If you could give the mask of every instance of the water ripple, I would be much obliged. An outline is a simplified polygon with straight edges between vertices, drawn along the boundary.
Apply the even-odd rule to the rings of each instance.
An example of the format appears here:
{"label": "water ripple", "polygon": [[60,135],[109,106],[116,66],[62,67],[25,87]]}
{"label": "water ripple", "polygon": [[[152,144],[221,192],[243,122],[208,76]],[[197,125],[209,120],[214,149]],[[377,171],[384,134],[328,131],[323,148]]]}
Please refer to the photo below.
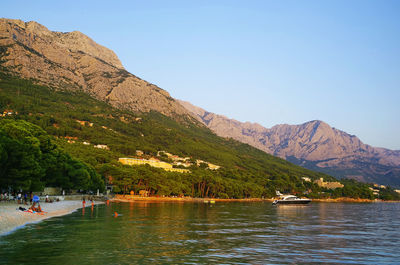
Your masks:
{"label": "water ripple", "polygon": [[[398,239],[400,224],[399,218],[400,204],[341,204],[313,203],[306,207],[273,207],[268,203],[218,203],[214,205],[194,204],[129,204],[120,203],[116,204],[98,206],[91,212],[83,213],[79,211],[67,216],[50,219],[40,223],[29,225],[13,233],[0,238],[0,264],[181,264],[373,264],[398,264],[400,244]],[[116,210],[122,217],[115,218],[111,215]]]}

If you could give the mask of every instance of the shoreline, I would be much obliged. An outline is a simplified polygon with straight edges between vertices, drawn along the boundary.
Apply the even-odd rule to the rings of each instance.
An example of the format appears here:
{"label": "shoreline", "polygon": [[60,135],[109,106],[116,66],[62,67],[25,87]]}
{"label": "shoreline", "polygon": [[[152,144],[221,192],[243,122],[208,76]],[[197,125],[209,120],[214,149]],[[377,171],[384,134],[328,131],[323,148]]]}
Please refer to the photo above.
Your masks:
{"label": "shoreline", "polygon": [[[116,202],[202,202],[206,203],[211,201],[218,202],[273,202],[276,198],[266,199],[258,198],[236,199],[205,198],[180,197],[142,197],[134,195],[114,195],[116,196],[109,201]],[[364,199],[358,199],[343,197],[339,198],[331,199],[333,198],[325,199],[312,199],[312,202],[343,203],[341,202],[350,203],[374,203],[378,202],[391,203],[395,202],[399,203],[400,201],[386,201],[375,199],[376,200]]]}
{"label": "shoreline", "polygon": [[[39,214],[34,214],[17,210],[19,206],[26,208],[30,206],[14,203],[0,203],[0,237],[11,233],[25,226],[26,225],[39,222],[49,218],[62,216],[70,214],[82,208],[82,200],[66,200],[64,201],[49,203],[40,203],[45,212],[43,215]],[[202,203],[231,202],[271,202],[275,199],[248,198],[246,199],[223,199],[215,198],[167,197],[145,197],[126,195],[117,195],[109,201],[117,203],[124,202],[130,203],[135,202],[150,202],[148,203],[167,202],[182,203],[186,202],[195,203],[193,202]],[[323,203],[400,203],[400,201],[388,201],[363,199],[343,198],[337,198],[335,199],[313,199],[312,202]],[[104,204],[104,202],[95,201],[95,205]],[[91,207],[89,201],[84,208]]]}
{"label": "shoreline", "polygon": [[[70,200],[56,202],[50,203],[41,202],[41,204],[44,214],[36,214],[17,210],[20,206],[28,209],[31,205],[27,205],[12,203],[0,203],[0,237],[11,233],[29,224],[41,222],[42,221],[53,217],[57,217],[70,214],[76,211],[82,207],[82,201]],[[84,208],[91,207],[91,203],[87,203]],[[102,202],[95,202],[95,205],[102,204]]]}
{"label": "shoreline", "polygon": [[273,199],[250,198],[244,199],[231,199],[209,198],[203,198],[181,197],[144,197],[132,195],[115,195],[115,197],[110,199],[111,202],[167,202],[208,202],[212,201],[219,202],[250,202],[273,201]]}

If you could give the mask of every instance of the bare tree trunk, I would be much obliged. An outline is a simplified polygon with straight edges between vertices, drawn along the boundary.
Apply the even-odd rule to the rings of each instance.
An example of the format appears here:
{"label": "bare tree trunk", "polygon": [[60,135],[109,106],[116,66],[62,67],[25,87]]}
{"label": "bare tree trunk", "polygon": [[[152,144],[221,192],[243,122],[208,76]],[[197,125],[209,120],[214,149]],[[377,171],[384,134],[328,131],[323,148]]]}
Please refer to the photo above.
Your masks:
{"label": "bare tree trunk", "polygon": [[205,194],[206,196],[204,197],[207,197],[210,187],[211,186],[208,186]]}

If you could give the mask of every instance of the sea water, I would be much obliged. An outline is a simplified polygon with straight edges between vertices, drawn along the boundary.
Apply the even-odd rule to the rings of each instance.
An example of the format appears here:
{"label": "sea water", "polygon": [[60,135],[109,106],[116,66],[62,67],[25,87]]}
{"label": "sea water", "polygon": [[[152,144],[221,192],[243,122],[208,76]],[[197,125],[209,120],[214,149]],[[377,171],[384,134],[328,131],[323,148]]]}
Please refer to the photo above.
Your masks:
{"label": "sea water", "polygon": [[[10,234],[0,237],[0,264],[183,264],[383,264],[400,264],[400,203],[312,203],[306,206],[272,206],[270,202],[231,202],[211,204],[197,203],[165,203],[135,202],[133,203],[112,203],[108,205],[96,205],[93,209],[87,208],[62,217],[51,218],[37,224],[28,225]],[[115,212],[120,214],[115,218]]]}

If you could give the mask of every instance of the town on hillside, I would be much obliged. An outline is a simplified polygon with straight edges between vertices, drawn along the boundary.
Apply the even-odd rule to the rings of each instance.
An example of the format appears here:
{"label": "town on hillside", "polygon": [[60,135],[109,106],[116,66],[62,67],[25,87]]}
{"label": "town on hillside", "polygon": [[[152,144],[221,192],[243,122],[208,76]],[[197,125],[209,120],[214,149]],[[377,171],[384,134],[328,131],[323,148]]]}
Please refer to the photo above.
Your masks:
{"label": "town on hillside", "polygon": [[143,159],[144,152],[140,150],[136,150],[136,158],[119,158],[119,162],[125,165],[142,165],[147,164],[154,167],[161,168],[167,171],[170,171],[182,173],[190,173],[190,170],[186,169],[194,166],[206,168],[212,170],[216,170],[220,168],[220,166],[213,164],[209,162],[197,159],[193,161],[191,157],[180,157],[165,151],[157,151],[157,157],[151,157],[147,159]]}

